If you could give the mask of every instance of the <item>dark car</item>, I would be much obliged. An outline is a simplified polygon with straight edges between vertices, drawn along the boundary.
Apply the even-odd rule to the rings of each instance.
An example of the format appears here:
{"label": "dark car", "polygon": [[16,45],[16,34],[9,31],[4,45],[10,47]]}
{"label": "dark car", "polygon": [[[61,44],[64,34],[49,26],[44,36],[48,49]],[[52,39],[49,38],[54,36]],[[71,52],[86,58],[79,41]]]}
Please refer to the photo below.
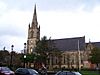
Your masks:
{"label": "dark car", "polygon": [[60,71],[55,74],[56,75],[83,75],[78,72],[76,72],[66,71]]}
{"label": "dark car", "polygon": [[39,75],[39,74],[36,70],[32,69],[24,68],[19,68],[15,71],[15,75]]}
{"label": "dark car", "polygon": [[14,75],[14,73],[11,69],[10,71],[10,68],[6,67],[0,67],[0,75]]}

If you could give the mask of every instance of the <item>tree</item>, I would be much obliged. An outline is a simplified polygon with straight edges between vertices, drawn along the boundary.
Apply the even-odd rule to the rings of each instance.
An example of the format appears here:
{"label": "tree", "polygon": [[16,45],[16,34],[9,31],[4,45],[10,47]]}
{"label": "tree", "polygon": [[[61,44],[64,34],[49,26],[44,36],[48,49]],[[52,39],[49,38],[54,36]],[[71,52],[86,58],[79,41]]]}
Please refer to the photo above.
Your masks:
{"label": "tree", "polygon": [[[21,62],[23,62],[24,63],[23,65],[25,68],[25,62],[26,64],[27,62],[27,67],[31,67],[31,63],[34,63],[36,55],[32,53],[33,54],[22,54],[20,58]],[[23,57],[26,56],[26,58]]]}
{"label": "tree", "polygon": [[[54,59],[55,61],[54,57],[57,57],[59,59],[58,62],[59,67],[61,68],[61,61],[62,55],[61,57],[62,52],[55,47],[55,44],[53,40],[51,40],[51,37],[48,41],[46,36],[44,36],[37,44],[36,49],[36,53],[40,55],[39,60],[39,61],[44,63],[46,66],[48,58],[49,60],[50,66],[54,65],[53,64]],[[41,59],[43,60],[40,60]]]}
{"label": "tree", "polygon": [[[39,55],[38,58],[41,57],[39,58],[43,60],[40,61],[46,64],[47,54],[49,49],[48,44],[47,37],[45,35],[41,40],[37,42],[36,51],[37,54]],[[43,58],[45,59],[42,59]],[[37,58],[37,60],[38,60],[38,59]]]}
{"label": "tree", "polygon": [[93,64],[97,64],[97,68],[99,63],[100,63],[100,49],[96,47],[94,48],[93,49],[91,52],[89,61],[90,60]]}
{"label": "tree", "polygon": [[21,61],[20,60],[21,54],[16,53],[15,51],[10,52],[6,50],[0,50],[0,65],[2,66],[6,66],[4,65],[11,67],[10,65],[11,63],[11,52],[12,54],[12,63],[14,68],[21,66]]}
{"label": "tree", "polygon": [[20,53],[15,53],[13,56],[13,64],[17,67],[15,68],[20,67],[22,66],[22,62],[20,58],[21,58],[22,54]]}
{"label": "tree", "polygon": [[10,57],[10,55],[8,51],[6,50],[1,50],[0,53],[0,65],[9,65],[10,61],[9,63]]}

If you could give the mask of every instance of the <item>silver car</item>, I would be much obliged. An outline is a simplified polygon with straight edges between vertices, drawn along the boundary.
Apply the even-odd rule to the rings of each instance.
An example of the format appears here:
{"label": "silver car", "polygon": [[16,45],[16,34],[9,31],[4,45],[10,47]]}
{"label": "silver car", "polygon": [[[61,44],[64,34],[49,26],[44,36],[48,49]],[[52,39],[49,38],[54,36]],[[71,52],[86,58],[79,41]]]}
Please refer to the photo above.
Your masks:
{"label": "silver car", "polygon": [[19,68],[15,71],[15,75],[39,75],[39,74],[36,70],[32,69],[24,68]]}
{"label": "silver car", "polygon": [[76,72],[66,71],[59,71],[54,75],[83,75],[78,72]]}

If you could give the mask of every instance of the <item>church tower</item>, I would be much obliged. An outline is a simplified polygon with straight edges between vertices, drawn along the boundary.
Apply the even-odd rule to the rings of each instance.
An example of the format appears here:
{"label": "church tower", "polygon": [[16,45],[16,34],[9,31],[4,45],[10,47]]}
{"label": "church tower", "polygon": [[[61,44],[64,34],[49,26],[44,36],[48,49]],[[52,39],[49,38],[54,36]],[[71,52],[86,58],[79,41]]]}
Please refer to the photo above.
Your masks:
{"label": "church tower", "polygon": [[27,45],[27,53],[29,53],[29,54],[34,52],[36,46],[36,42],[40,40],[40,26],[38,26],[37,15],[36,10],[36,6],[35,4],[34,10],[32,22],[33,23],[29,24],[28,30],[28,34]]}

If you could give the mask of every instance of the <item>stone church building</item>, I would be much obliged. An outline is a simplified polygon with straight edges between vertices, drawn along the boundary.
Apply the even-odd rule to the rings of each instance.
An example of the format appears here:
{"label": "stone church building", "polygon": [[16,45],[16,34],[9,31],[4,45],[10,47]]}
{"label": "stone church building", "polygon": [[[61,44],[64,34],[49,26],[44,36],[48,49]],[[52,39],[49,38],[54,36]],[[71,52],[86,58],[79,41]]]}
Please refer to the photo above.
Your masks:
{"label": "stone church building", "polygon": [[[52,39],[52,40],[55,44],[56,48],[57,48],[62,51],[63,51],[62,56],[62,62],[61,67],[65,68],[69,68],[67,67],[72,68],[72,67],[74,68],[78,68],[76,67],[81,68],[94,68],[95,66],[94,64],[90,64],[92,63],[88,61],[89,55],[91,51],[92,48],[93,50],[93,47],[99,47],[100,49],[100,42],[92,42],[86,43],[85,40],[85,36],[81,36],[83,37],[66,38],[60,39]],[[38,24],[37,17],[36,6],[35,4],[34,10],[32,22],[33,23],[29,24],[28,28],[28,32],[27,47],[27,53],[31,53],[34,52],[36,45],[36,43],[39,39],[40,41],[40,26]],[[58,64],[57,60],[58,61],[56,57],[54,57],[52,61],[52,65],[50,65],[51,61],[48,65],[50,69],[50,66],[52,66],[52,68],[56,68],[58,67],[57,63]]]}

